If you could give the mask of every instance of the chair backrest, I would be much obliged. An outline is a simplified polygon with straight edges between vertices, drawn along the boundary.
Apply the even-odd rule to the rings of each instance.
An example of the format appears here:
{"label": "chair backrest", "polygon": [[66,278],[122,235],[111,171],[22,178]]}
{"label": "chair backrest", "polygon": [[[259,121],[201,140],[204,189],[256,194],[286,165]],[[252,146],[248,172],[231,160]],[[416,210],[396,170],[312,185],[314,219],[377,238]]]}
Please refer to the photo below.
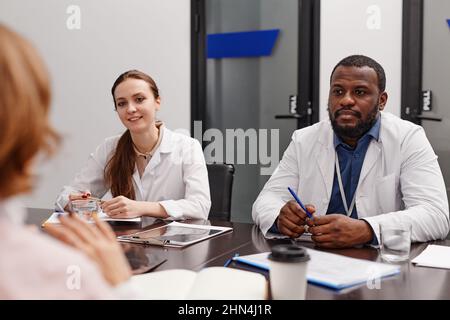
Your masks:
{"label": "chair backrest", "polygon": [[213,163],[211,164],[207,164],[208,175],[210,188],[211,200],[212,203],[209,218],[211,218],[230,221],[231,215],[231,208],[232,188],[235,169],[233,165],[221,163]]}

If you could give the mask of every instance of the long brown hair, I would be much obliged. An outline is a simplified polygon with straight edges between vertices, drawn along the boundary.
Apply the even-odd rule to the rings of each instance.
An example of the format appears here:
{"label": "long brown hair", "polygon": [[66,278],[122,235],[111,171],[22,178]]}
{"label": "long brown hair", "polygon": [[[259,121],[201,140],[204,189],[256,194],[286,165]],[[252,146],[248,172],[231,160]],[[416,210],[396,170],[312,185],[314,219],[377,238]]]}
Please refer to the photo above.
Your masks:
{"label": "long brown hair", "polygon": [[[136,199],[135,192],[132,181],[132,176],[135,168],[136,160],[136,154],[134,150],[130,131],[127,129],[120,138],[114,153],[106,165],[104,172],[104,177],[106,185],[110,187],[113,198],[114,197],[121,195],[134,200]],[[137,70],[130,70],[120,75],[113,84],[111,91],[113,97],[115,109],[117,109],[115,99],[115,90],[118,85],[128,79],[135,79],[142,80],[148,83],[155,99],[159,98],[159,90],[154,80],[149,75]]]}
{"label": "long brown hair", "polygon": [[0,23],[0,199],[5,199],[11,196],[31,190],[33,181],[30,163],[42,148],[47,154],[51,154],[58,141],[59,137],[49,124],[48,117],[51,97],[49,77],[43,62],[34,48],[29,42]]}

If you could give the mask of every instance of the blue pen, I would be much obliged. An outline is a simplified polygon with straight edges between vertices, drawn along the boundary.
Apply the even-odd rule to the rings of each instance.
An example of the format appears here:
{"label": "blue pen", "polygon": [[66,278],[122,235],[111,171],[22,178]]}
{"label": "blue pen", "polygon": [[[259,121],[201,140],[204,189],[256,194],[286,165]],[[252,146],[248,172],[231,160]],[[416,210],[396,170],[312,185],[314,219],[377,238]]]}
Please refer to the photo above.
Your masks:
{"label": "blue pen", "polygon": [[300,200],[295,192],[289,187],[288,188],[289,191],[296,201],[305,212],[310,219],[313,219],[313,217],[312,215],[306,208]]}
{"label": "blue pen", "polygon": [[224,267],[228,267],[231,263],[233,259],[234,258],[239,256],[239,255],[237,252],[232,258],[228,259],[224,265]]}

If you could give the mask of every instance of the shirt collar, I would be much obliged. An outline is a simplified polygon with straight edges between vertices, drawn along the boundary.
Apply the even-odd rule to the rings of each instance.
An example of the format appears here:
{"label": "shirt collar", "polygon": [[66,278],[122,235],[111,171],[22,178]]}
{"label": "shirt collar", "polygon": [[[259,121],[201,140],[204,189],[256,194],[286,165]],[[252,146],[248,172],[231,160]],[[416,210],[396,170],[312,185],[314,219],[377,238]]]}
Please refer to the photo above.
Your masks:
{"label": "shirt collar", "polygon": [[164,126],[162,126],[160,130],[162,130],[161,135],[162,133],[162,137],[160,145],[156,152],[164,153],[168,153],[172,152],[174,143],[173,139],[173,135],[172,131],[168,129]]}
{"label": "shirt collar", "polygon": [[[367,136],[371,137],[377,141],[379,140],[379,136],[381,123],[381,118],[380,114],[379,114],[375,123],[371,128],[371,129],[364,134],[358,141],[358,142],[362,140]],[[334,148],[342,144],[343,145],[347,145],[335,134],[337,133],[333,133],[333,138]]]}

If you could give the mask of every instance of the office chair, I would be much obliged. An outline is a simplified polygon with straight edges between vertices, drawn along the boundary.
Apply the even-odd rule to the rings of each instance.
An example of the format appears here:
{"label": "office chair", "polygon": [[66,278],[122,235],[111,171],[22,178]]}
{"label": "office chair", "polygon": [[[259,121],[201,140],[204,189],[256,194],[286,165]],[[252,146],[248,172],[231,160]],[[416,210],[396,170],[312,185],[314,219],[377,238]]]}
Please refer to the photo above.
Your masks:
{"label": "office chair", "polygon": [[211,201],[212,203],[209,215],[209,218],[230,221],[231,215],[231,206],[232,188],[235,169],[232,164],[216,163],[207,164],[208,175],[210,188]]}

